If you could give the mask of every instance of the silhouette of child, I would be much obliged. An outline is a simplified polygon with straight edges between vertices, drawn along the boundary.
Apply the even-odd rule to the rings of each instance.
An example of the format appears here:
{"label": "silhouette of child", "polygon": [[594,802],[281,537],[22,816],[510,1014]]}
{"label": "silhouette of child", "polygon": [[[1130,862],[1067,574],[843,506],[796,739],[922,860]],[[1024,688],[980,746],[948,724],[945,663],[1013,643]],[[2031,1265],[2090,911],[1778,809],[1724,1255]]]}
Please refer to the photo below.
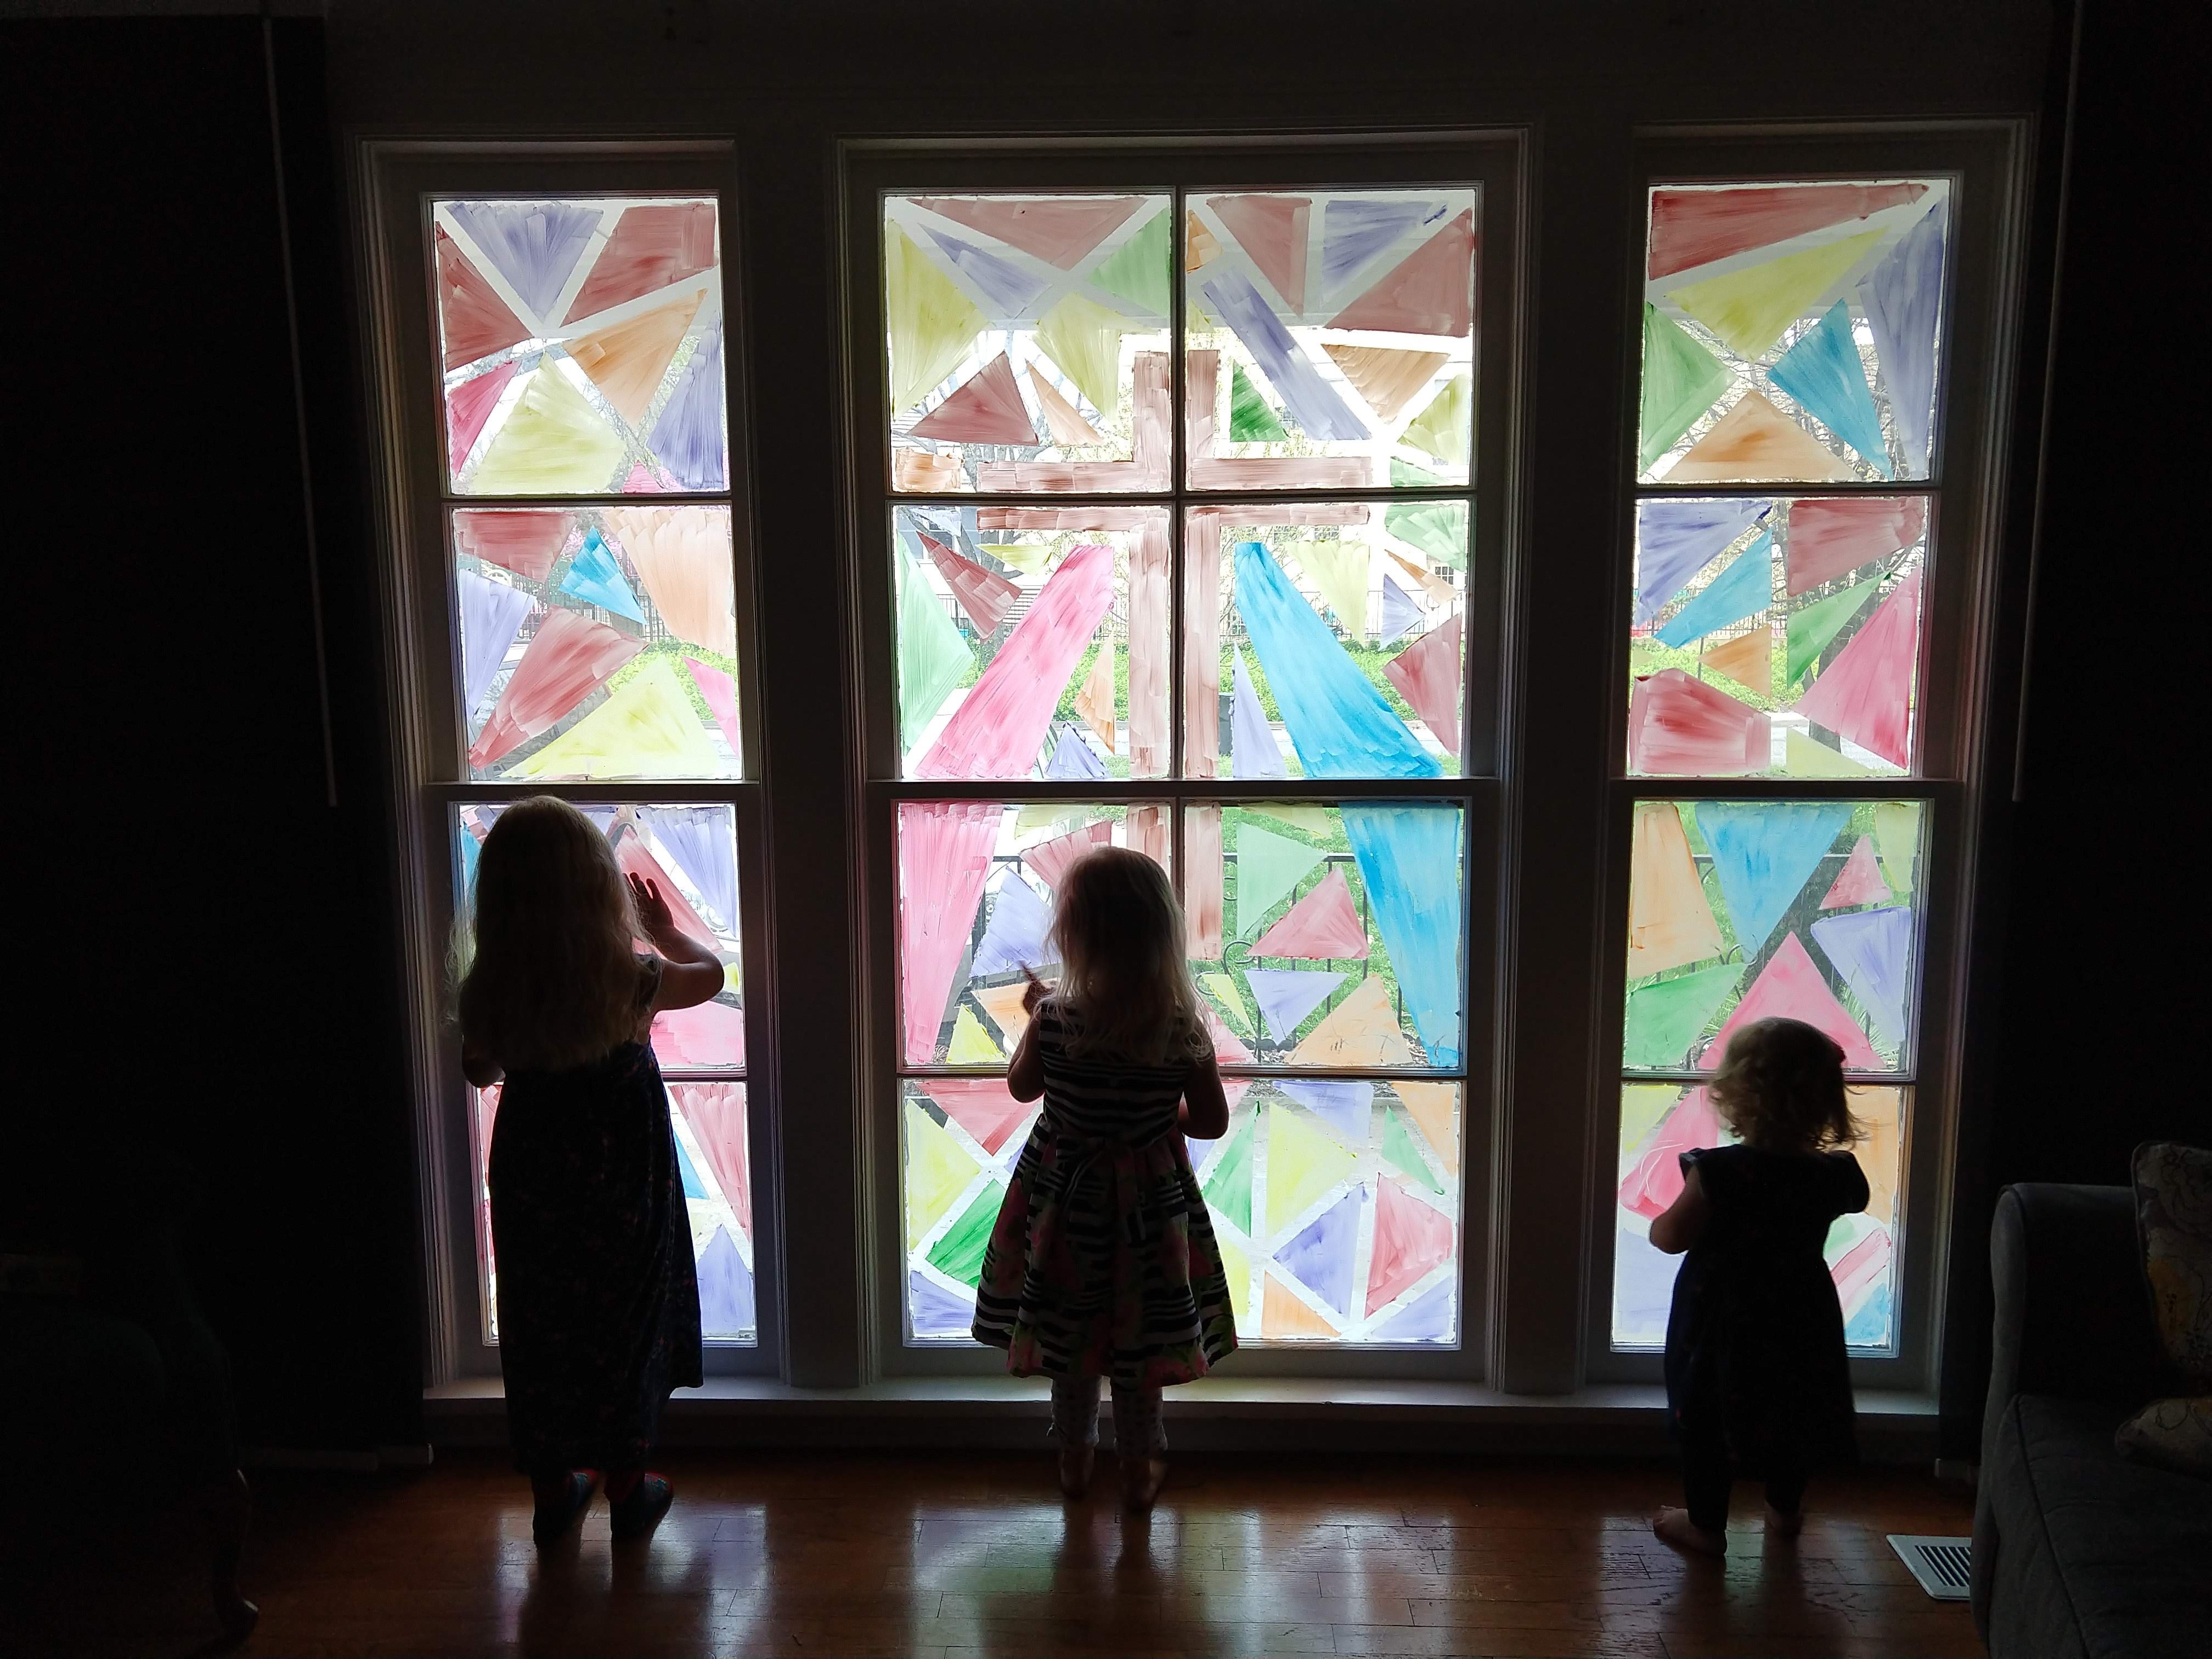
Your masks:
{"label": "silhouette of child", "polygon": [[1716,1113],[1741,1136],[1741,1144],[1681,1154],[1686,1184],[1674,1203],[1651,1224],[1650,1243],[1667,1254],[1688,1253],[1674,1284],[1664,1355],[1670,1422],[1680,1449],[1686,1505],[1661,1508],[1652,1526],[1660,1539],[1692,1553],[1723,1554],[1731,1483],[1738,1474],[1765,1479],[1768,1534],[1789,1539],[1797,1534],[1808,1472],[1853,1454],[1853,1410],[1841,1310],[1822,1247],[1834,1218],[1865,1208],[1868,1181],[1845,1146],[1863,1136],[1847,1106],[1841,1048],[1819,1030],[1795,1020],[1770,1018],[1740,1030],[1709,1086]]}

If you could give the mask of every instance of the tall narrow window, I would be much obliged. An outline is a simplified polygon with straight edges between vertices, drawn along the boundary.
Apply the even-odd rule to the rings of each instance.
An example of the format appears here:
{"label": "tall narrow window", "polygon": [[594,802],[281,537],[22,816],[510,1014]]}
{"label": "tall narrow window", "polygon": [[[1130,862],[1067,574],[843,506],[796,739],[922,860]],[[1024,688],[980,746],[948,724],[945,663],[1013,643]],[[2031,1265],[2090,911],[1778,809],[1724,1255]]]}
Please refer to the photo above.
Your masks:
{"label": "tall narrow window", "polygon": [[[417,580],[445,602],[447,684],[416,688],[426,713],[425,793],[453,851],[453,915],[465,918],[480,843],[508,801],[541,792],[568,798],[607,836],[622,869],[658,883],[684,932],[713,946],[726,963],[727,989],[713,1001],[655,1018],[652,1037],[668,1084],[708,1339],[750,1346],[759,1334],[749,1136],[739,855],[745,752],[739,691],[742,608],[730,471],[720,202],[709,194],[468,194],[430,191],[420,199],[434,308],[425,331],[438,393],[437,568]],[[477,1280],[484,1341],[497,1340],[497,1291],[483,1176],[501,1089],[477,1091],[468,1118]]]}
{"label": "tall narrow window", "polygon": [[1468,850],[1472,810],[1486,842],[1492,795],[1467,758],[1491,753],[1487,694],[1470,732],[1470,662],[1489,662],[1490,607],[1469,608],[1483,183],[1223,185],[1198,162],[1188,184],[1128,191],[883,190],[877,198],[888,414],[884,587],[896,663],[895,772],[881,787],[897,866],[895,945],[903,1343],[918,1347],[965,1340],[989,1225],[1036,1109],[1008,1096],[1002,1073],[1023,1028],[1024,968],[1049,977],[1054,886],[1073,857],[1103,842],[1141,848],[1173,872],[1232,1111],[1225,1135],[1189,1148],[1223,1244],[1241,1332],[1248,1344],[1455,1349],[1462,1337],[1462,1153],[1469,1044]]}
{"label": "tall narrow window", "polygon": [[1617,1349],[1661,1344],[1675,1262],[1648,1244],[1647,1227],[1681,1189],[1679,1153],[1724,1139],[1704,1085],[1739,1027],[1784,1015],[1817,1025],[1843,1047],[1873,1198],[1865,1212],[1838,1220],[1826,1246],[1853,1351],[1881,1355],[1896,1346],[1903,1155],[1917,1081],[1925,856],[1935,834],[1926,772],[1923,660],[1940,511],[1939,373],[1948,352],[1945,306],[1953,185],[1946,178],[1875,178],[1814,182],[1657,185],[1650,189],[1632,578],[1628,603],[1629,909],[1611,1336]]}

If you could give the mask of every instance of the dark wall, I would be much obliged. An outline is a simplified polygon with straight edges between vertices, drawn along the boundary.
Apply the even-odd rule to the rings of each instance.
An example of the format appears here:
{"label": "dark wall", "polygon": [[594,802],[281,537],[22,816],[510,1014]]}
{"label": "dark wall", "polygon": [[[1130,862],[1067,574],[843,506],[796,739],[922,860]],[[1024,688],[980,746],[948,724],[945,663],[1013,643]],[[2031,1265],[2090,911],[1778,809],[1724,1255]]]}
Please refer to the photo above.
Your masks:
{"label": "dark wall", "polygon": [[[2177,84],[2190,57],[2179,11],[2123,0],[2084,9],[2040,514],[2015,799],[1992,814],[1990,927],[2003,930],[2000,975],[1970,1017],[1989,1089],[1962,1139],[1943,1383],[1944,1441],[1950,1455],[1975,1456],[1989,1349],[1988,1224],[2002,1186],[2024,1181],[2125,1183],[2135,1145],[2169,1137],[2212,1146],[2212,1106],[2202,1071],[2206,992],[2203,857],[2209,838],[2197,783],[2205,649],[2204,584],[2195,574],[2205,534],[2194,478],[2202,471],[2203,344],[2182,321],[2202,305],[2196,258],[2161,231],[2179,202],[2202,198],[2202,93]],[[2055,65],[2050,113],[2056,121],[2064,96],[2063,59]],[[2038,434],[2025,428],[2017,454],[2032,463]],[[2033,501],[2033,477],[2021,476],[2020,504]],[[2014,775],[2008,755],[1995,767],[2001,782]]]}
{"label": "dark wall", "polygon": [[34,896],[18,1038],[34,1056],[10,1106],[9,1215],[91,1229],[173,1226],[234,1364],[246,1443],[368,1446],[408,1437],[419,1394],[413,1182],[399,1067],[374,582],[358,516],[356,416],[319,22],[276,25],[320,544],[322,654],[319,659],[261,24],[247,17],[8,26],[9,195],[24,238],[9,258],[15,406],[10,548],[17,730],[30,732],[36,787],[18,799],[18,866]]}

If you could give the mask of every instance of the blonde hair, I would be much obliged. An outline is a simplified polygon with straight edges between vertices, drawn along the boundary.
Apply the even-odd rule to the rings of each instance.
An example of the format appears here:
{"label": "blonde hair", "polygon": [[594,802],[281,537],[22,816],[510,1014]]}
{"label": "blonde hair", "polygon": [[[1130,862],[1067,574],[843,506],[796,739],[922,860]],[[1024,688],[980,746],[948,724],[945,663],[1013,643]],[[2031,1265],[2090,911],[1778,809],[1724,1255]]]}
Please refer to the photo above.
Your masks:
{"label": "blonde hair", "polygon": [[558,1071],[596,1060],[635,1036],[640,1020],[641,969],[631,943],[636,930],[630,893],[606,837],[577,809],[554,797],[537,797],[517,802],[501,811],[483,844],[470,915],[470,960],[455,996],[459,1024],[468,1046],[510,1070]]}
{"label": "blonde hair", "polygon": [[1709,1097],[1717,1114],[1749,1145],[1765,1150],[1813,1152],[1863,1139],[1864,1132],[1849,1109],[1840,1047],[1819,1029],[1792,1018],[1771,1018],[1755,1021],[1736,1031],[1709,1086]]}
{"label": "blonde hair", "polygon": [[1068,1042],[1071,1052],[1166,1064],[1200,1058],[1211,1052],[1211,1039],[1187,963],[1184,917],[1164,870],[1152,859],[1131,849],[1102,846],[1070,865],[1059,882],[1050,937],[1062,963],[1062,975],[1052,998],[1058,1009],[1074,1016]]}

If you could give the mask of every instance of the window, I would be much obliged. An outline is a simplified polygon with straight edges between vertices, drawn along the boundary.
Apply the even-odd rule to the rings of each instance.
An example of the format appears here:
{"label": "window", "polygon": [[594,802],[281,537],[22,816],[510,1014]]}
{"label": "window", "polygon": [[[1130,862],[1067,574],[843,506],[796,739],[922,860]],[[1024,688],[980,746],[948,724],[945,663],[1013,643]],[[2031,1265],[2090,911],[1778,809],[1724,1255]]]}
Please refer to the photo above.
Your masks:
{"label": "window", "polygon": [[1459,152],[1371,184],[1348,157],[1186,159],[1152,189],[1064,161],[1008,188],[980,163],[934,179],[884,175],[865,198],[880,262],[854,280],[881,303],[879,388],[861,404],[884,433],[881,483],[868,489],[883,627],[872,755],[896,900],[881,922],[890,1018],[883,1096],[896,1103],[898,1350],[963,1345],[989,1227],[1035,1111],[1006,1095],[1002,1072],[1022,1030],[1023,968],[1052,972],[1045,939],[1058,875],[1086,847],[1108,842],[1144,849],[1174,874],[1233,1110],[1226,1134],[1191,1148],[1223,1244],[1247,1346],[1457,1352],[1467,1328],[1463,1165],[1487,1022],[1470,989],[1469,934],[1487,944],[1486,876],[1470,885],[1471,849],[1491,846],[1495,584],[1472,544],[1483,514],[1476,416],[1504,349],[1481,349],[1479,314],[1511,314],[1495,249],[1499,158]]}
{"label": "window", "polygon": [[1951,349],[1948,297],[1954,181],[1948,177],[1880,177],[1654,184],[1649,192],[1627,658],[1628,917],[1610,1341],[1619,1350],[1661,1346],[1676,1261],[1650,1247],[1647,1226],[1680,1190],[1678,1154],[1724,1138],[1703,1085],[1737,1027],[1764,1016],[1789,1015],[1825,1030],[1844,1049],[1873,1198],[1865,1213],[1838,1220],[1826,1248],[1855,1352],[1896,1352],[1905,1155],[1918,1082],[1928,854],[1946,825],[1930,806],[1924,681],[1932,563],[1941,519],[1940,383]]}
{"label": "window", "polygon": [[[491,159],[396,168],[388,230],[418,261],[420,299],[394,304],[416,461],[405,481],[414,508],[410,586],[420,641],[410,692],[419,718],[411,768],[430,845],[450,849],[451,896],[426,905],[426,938],[440,942],[466,910],[481,841],[509,801],[543,792],[568,798],[607,836],[623,870],[658,882],[684,927],[724,959],[728,988],[714,1001],[655,1018],[653,1040],[666,1077],[708,1340],[741,1367],[763,1328],[747,1058],[748,921],[757,805],[747,775],[749,606],[732,467],[723,260],[727,227],[716,180],[694,162],[535,167]],[[439,1138],[453,1165],[466,1158],[469,1216],[447,1253],[457,1371],[496,1368],[497,1291],[483,1175],[501,1090],[466,1091],[449,1041],[438,1046]]]}

